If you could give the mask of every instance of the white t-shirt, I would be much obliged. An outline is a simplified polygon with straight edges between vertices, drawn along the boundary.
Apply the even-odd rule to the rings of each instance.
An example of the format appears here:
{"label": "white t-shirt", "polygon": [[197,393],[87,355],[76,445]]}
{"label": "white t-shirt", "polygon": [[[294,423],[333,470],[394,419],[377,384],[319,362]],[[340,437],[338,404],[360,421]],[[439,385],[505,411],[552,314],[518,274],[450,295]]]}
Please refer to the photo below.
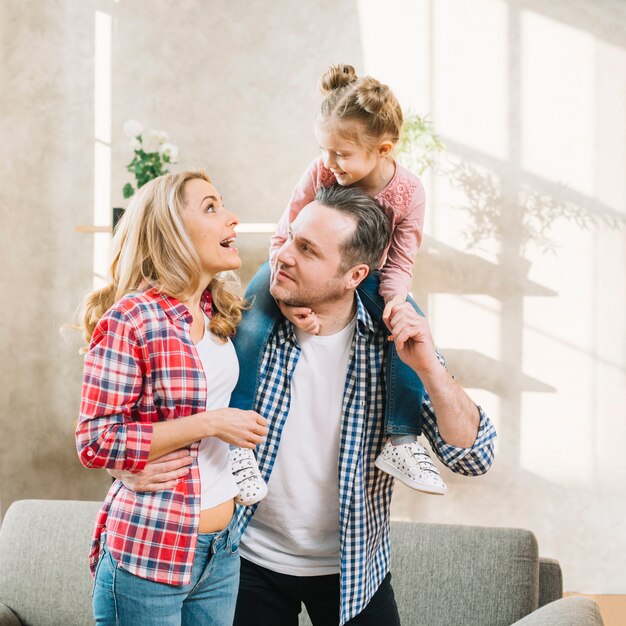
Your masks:
{"label": "white t-shirt", "polygon": [[[206,410],[228,407],[231,394],[237,382],[239,374],[239,366],[234,347],[229,338],[225,343],[210,332],[207,325],[203,338],[196,346],[204,371],[207,382],[207,399]],[[231,499],[239,492],[230,468],[228,444],[216,437],[208,437],[201,440],[198,455],[198,463],[201,481],[201,510],[211,508]]]}
{"label": "white t-shirt", "polygon": [[284,425],[279,449],[268,485],[268,495],[259,504],[241,540],[240,550],[243,557],[261,566],[280,573],[301,576],[338,574],[340,567],[339,508],[339,457],[344,389],[352,340],[356,323],[356,316],[342,331],[329,336],[314,336],[295,330],[301,352],[292,378],[290,410]]}

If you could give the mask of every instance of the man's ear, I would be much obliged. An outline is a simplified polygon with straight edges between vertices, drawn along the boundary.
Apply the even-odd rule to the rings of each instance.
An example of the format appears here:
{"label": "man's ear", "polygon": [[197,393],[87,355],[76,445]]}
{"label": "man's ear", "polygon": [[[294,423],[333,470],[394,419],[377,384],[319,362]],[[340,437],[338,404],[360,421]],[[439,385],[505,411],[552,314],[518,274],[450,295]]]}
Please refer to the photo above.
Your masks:
{"label": "man's ear", "polygon": [[347,273],[347,280],[346,287],[349,289],[356,289],[361,282],[366,278],[369,273],[369,269],[368,265],[364,264],[359,264],[350,269]]}

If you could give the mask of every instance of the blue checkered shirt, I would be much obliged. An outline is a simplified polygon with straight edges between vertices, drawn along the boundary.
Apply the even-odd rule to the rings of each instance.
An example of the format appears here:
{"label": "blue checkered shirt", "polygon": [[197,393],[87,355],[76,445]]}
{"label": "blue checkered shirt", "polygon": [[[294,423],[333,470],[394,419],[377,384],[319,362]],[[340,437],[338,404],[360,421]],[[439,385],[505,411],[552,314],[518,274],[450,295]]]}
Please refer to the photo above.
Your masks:
{"label": "blue checkered shirt", "polygon": [[[384,444],[383,426],[385,391],[384,381],[386,332],[374,323],[357,295],[357,323],[352,342],[344,393],[339,457],[341,625],[363,611],[389,570],[390,553],[389,530],[389,515],[394,479],[375,468],[374,463]],[[257,448],[256,454],[261,473],[271,489],[270,478],[280,443],[281,435],[290,406],[290,384],[300,353],[293,327],[287,320],[281,320],[265,348],[256,397],[255,410],[268,419],[269,434]],[[480,408],[480,424],[476,440],[472,448],[464,449],[446,444],[440,436],[429,397],[425,394],[422,407],[424,432],[440,460],[453,471],[465,475],[480,475],[487,471],[493,461],[493,444],[497,434],[492,423]],[[238,511],[241,533],[245,530],[256,509],[256,505],[249,507],[240,507]]]}

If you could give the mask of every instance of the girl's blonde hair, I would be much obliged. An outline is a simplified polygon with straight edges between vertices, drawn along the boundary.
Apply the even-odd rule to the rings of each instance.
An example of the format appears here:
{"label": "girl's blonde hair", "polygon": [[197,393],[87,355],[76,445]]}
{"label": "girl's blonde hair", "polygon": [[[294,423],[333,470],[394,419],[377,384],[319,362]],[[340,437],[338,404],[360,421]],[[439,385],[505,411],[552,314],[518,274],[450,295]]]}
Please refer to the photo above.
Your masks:
{"label": "girl's blonde hair", "polygon": [[[325,96],[321,106],[321,116],[334,119],[339,125],[340,132],[354,142],[372,148],[382,140],[390,140],[394,145],[399,140],[403,122],[403,114],[398,101],[390,88],[370,76],[358,77],[353,66],[344,64],[330,66],[327,72],[320,78],[320,89]],[[356,121],[360,122],[365,132],[365,136],[350,123]]]}
{"label": "girl's blonde hair", "polygon": [[[87,295],[79,308],[79,326],[88,344],[99,320],[110,307],[128,293],[152,287],[183,302],[200,288],[201,270],[200,260],[186,231],[181,216],[185,208],[185,184],[196,178],[211,183],[211,179],[201,169],[163,175],[150,181],[137,191],[117,225],[112,242],[111,282],[103,288],[94,291]],[[238,294],[239,281],[233,272],[223,272],[213,277],[208,287],[212,294],[214,313],[209,327],[214,334],[224,339],[232,335],[241,319],[246,303]]]}

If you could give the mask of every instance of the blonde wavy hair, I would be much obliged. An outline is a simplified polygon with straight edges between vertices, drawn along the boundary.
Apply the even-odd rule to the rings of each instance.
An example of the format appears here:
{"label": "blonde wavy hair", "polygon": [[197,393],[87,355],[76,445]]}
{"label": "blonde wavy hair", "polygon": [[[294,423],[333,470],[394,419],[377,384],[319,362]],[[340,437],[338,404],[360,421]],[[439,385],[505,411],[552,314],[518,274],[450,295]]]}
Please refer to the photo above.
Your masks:
{"label": "blonde wavy hair", "polygon": [[[116,228],[112,243],[111,283],[88,294],[80,305],[78,313],[78,325],[88,345],[101,316],[116,302],[129,293],[152,287],[183,302],[200,288],[201,270],[200,260],[186,231],[181,216],[185,208],[185,185],[195,179],[213,182],[203,170],[191,170],[161,176],[147,183],[134,195]],[[209,327],[214,334],[224,339],[233,335],[247,305],[240,295],[240,282],[233,272],[223,272],[216,275],[206,287],[211,291],[214,311]]]}

